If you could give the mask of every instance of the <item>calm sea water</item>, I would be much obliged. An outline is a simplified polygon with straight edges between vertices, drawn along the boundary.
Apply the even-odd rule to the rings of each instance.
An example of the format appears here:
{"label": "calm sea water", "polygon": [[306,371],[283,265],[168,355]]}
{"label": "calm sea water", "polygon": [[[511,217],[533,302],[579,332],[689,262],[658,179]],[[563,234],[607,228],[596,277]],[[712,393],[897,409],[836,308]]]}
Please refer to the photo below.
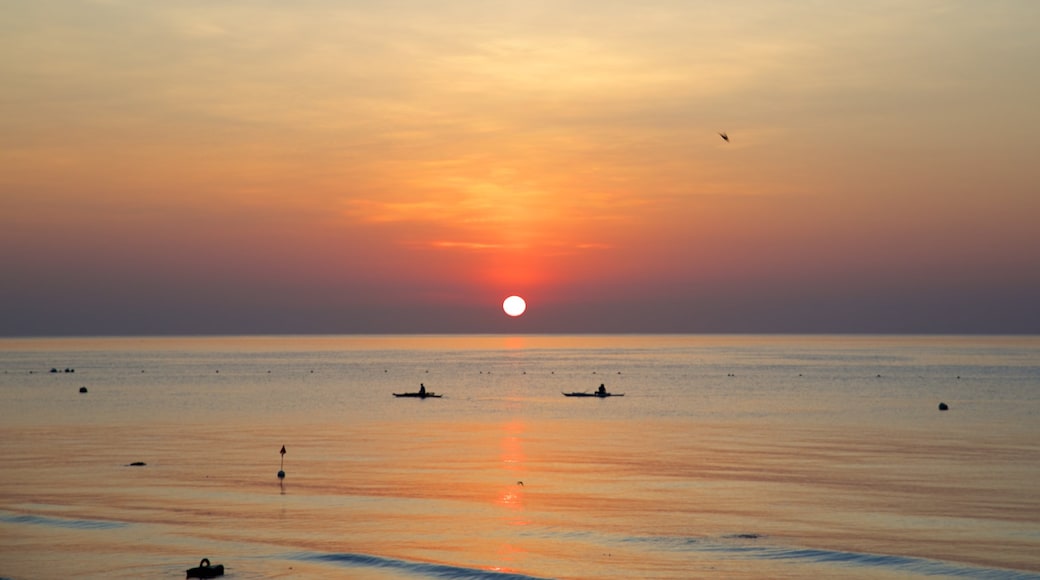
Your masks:
{"label": "calm sea water", "polygon": [[[0,339],[0,577],[20,580],[58,578],[180,578],[203,557],[225,566],[228,578],[514,579],[727,578],[1040,578],[1040,337],[654,336],[349,336],[339,337]],[[567,398],[563,391],[592,391],[601,384],[624,398]],[[443,399],[396,399],[390,393],[417,390],[421,383]]]}

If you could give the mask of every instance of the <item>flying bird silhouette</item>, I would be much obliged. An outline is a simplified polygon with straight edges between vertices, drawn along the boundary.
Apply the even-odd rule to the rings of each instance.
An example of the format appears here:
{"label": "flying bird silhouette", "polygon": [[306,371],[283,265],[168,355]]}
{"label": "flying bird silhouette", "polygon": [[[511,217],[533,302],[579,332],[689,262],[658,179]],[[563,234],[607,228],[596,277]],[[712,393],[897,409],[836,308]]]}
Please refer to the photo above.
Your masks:
{"label": "flying bird silhouette", "polygon": [[727,133],[723,132],[720,132],[719,134],[724,141],[729,142],[729,138]]}

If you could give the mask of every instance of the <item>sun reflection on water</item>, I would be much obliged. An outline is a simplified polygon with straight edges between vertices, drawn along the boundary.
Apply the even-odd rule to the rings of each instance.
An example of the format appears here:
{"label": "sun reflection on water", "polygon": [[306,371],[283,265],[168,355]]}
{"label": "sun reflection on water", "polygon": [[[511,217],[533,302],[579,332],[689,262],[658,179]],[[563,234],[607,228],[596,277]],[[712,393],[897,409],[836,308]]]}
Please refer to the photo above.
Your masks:
{"label": "sun reflection on water", "polygon": [[523,446],[522,436],[526,428],[524,421],[520,420],[514,420],[503,424],[504,433],[501,440],[501,465],[510,481],[497,496],[497,504],[510,512],[510,516],[507,521],[512,525],[527,525],[528,521],[521,516],[524,506],[524,494],[525,486],[523,479],[526,468],[526,457]]}

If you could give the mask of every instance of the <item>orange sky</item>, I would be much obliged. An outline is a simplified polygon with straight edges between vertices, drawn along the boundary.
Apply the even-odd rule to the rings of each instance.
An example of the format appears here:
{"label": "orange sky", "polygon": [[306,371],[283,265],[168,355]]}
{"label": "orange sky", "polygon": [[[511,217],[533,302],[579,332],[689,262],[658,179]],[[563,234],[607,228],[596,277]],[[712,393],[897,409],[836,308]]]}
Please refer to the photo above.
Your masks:
{"label": "orange sky", "polygon": [[[1040,76],[1035,73],[1040,5],[1032,1],[912,2],[525,2],[171,2],[34,0],[7,4],[0,21],[0,335],[296,332],[1040,332],[1040,168]],[[500,300],[514,293],[527,297],[530,311],[518,320],[503,316]]]}

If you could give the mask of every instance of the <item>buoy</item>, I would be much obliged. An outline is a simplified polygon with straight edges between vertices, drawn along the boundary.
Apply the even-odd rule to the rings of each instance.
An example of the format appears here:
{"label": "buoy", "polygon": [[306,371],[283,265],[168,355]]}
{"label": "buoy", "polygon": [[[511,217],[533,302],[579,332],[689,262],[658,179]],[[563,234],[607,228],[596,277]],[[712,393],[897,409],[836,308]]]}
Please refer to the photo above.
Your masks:
{"label": "buoy", "polygon": [[949,409],[948,405],[944,402],[940,402],[938,406],[938,410],[943,411],[945,411]]}
{"label": "buoy", "polygon": [[88,390],[85,386],[81,386],[79,390],[80,393],[87,393],[88,391]]}
{"label": "buoy", "polygon": [[198,567],[188,569],[187,572],[186,578],[196,578],[205,579],[212,578],[224,575],[224,567],[221,563],[212,567],[208,558],[203,558]]}
{"label": "buoy", "polygon": [[285,446],[283,445],[280,450],[281,458],[280,469],[277,474],[277,477],[281,480],[285,478],[284,465],[284,456],[286,452]]}

